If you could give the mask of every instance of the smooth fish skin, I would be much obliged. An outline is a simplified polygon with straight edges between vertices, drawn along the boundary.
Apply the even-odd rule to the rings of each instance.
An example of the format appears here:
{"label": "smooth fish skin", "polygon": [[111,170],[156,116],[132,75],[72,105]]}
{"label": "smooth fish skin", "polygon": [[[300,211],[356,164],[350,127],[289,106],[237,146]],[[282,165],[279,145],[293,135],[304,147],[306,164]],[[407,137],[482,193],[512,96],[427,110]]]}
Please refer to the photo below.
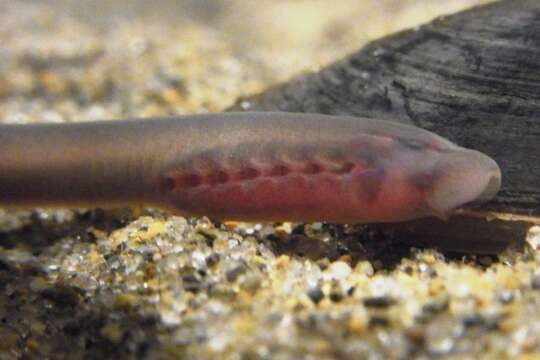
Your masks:
{"label": "smooth fish skin", "polygon": [[462,148],[430,132],[411,126],[372,119],[324,115],[263,112],[255,113],[244,112],[186,116],[174,118],[58,124],[0,125],[0,207],[68,206],[75,207],[142,205],[161,207],[182,215],[205,216],[222,220],[265,221],[324,221],[338,223],[358,223],[403,221],[426,216],[442,216],[467,203],[491,199],[500,187],[501,171],[492,159],[479,152]]}

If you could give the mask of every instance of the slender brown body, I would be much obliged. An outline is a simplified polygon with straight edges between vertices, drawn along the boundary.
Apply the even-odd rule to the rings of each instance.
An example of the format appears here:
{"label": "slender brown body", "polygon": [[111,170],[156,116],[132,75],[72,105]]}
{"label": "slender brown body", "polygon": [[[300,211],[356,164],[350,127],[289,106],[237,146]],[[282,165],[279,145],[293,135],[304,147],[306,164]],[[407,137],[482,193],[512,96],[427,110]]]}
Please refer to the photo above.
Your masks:
{"label": "slender brown body", "polygon": [[471,201],[487,199],[495,194],[500,184],[500,171],[493,160],[475,151],[461,148],[434,134],[414,127],[369,119],[308,114],[273,113],[226,113],[159,119],[92,122],[88,123],[0,126],[0,207],[60,206],[91,206],[108,207],[137,204],[164,207],[182,214],[205,215],[221,219],[275,221],[279,220],[349,222],[401,221],[423,216],[443,214]]}

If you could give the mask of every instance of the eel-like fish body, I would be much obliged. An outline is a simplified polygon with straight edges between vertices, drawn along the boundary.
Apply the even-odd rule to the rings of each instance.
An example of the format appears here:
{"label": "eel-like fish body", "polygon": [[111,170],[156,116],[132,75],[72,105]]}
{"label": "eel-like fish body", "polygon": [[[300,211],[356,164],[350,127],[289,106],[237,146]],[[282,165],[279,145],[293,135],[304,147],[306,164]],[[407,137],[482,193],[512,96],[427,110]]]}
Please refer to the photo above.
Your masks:
{"label": "eel-like fish body", "polygon": [[398,123],[354,117],[269,112],[253,113],[245,112],[186,116],[173,118],[55,124],[0,125],[0,207],[110,207],[136,205],[162,207],[182,215],[203,216],[224,220],[269,221],[325,221],[339,223],[358,223],[403,221],[426,216],[443,216],[466,203],[491,199],[500,188],[501,174],[496,162],[482,153],[460,147],[428,131]]}

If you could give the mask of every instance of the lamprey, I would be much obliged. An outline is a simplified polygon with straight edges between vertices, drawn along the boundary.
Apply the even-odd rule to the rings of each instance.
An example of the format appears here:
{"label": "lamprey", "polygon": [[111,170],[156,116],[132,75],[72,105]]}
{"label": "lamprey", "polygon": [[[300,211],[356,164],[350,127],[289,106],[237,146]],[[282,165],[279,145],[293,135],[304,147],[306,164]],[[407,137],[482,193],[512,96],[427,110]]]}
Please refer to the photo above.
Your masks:
{"label": "lamprey", "polygon": [[253,113],[245,112],[186,116],[171,118],[53,124],[0,125],[0,207],[111,207],[140,205],[164,208],[178,214],[209,217],[222,220],[266,221],[325,221],[339,223],[358,223],[403,221],[426,216],[445,216],[464,204],[491,199],[500,188],[501,172],[495,161],[480,152],[460,147],[441,137],[420,128],[386,121],[354,117],[268,112]]}

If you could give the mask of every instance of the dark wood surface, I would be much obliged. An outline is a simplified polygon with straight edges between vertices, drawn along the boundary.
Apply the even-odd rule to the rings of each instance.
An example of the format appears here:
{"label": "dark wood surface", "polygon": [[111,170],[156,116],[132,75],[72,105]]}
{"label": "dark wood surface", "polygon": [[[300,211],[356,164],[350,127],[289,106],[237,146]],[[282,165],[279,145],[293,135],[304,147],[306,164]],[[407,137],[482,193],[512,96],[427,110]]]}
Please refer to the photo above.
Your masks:
{"label": "dark wood surface", "polygon": [[527,232],[531,224],[523,220],[511,221],[457,215],[446,221],[435,218],[424,219],[401,223],[377,225],[385,236],[396,237],[401,241],[417,248],[426,247],[435,248],[447,252],[482,254],[496,254],[504,250],[511,244],[518,250],[524,245]]}
{"label": "dark wood surface", "polygon": [[[479,150],[491,156],[500,164],[503,174],[503,186],[496,199],[484,205],[481,210],[517,213],[537,216],[540,212],[540,1],[507,0],[441,18],[419,28],[406,31],[372,42],[354,54],[315,73],[304,75],[241,102],[251,110],[273,110],[366,116],[409,123],[431,130],[463,146]],[[241,108],[240,101],[234,108]]]}

